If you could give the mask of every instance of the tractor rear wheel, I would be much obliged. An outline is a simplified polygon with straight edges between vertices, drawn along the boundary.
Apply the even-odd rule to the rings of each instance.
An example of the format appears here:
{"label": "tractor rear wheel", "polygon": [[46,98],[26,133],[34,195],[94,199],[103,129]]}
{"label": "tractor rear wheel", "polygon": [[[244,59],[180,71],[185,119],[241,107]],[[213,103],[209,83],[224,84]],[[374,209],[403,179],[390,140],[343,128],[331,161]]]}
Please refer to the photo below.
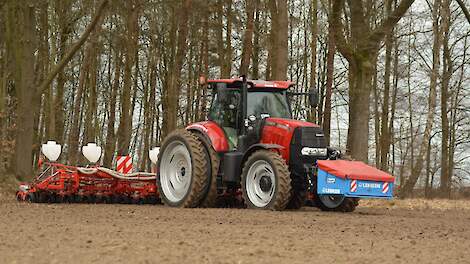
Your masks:
{"label": "tractor rear wheel", "polygon": [[169,134],[163,141],[157,164],[158,171],[157,176],[157,183],[163,202],[167,205],[174,207],[198,207],[204,197],[204,190],[207,190],[209,182],[207,161],[204,147],[201,141],[195,136],[188,131],[184,130],[177,130]]}
{"label": "tractor rear wheel", "polygon": [[328,211],[347,212],[351,212],[355,210],[359,203],[358,204],[359,199],[355,198],[349,198],[345,197],[342,195],[318,195],[317,200],[316,202],[319,208],[323,211]]}
{"label": "tractor rear wheel", "polygon": [[242,189],[243,197],[248,208],[260,209],[281,210],[285,209],[290,199],[291,191],[291,180],[287,165],[280,155],[268,150],[257,150],[247,160],[243,168],[242,177]]}
{"label": "tractor rear wheel", "polygon": [[217,187],[217,177],[219,169],[220,161],[217,153],[212,146],[210,141],[205,138],[201,135],[196,134],[201,142],[203,143],[205,149],[205,153],[208,161],[209,179],[209,183],[205,191],[205,196],[201,203],[201,207],[211,208],[216,206],[218,196]]}

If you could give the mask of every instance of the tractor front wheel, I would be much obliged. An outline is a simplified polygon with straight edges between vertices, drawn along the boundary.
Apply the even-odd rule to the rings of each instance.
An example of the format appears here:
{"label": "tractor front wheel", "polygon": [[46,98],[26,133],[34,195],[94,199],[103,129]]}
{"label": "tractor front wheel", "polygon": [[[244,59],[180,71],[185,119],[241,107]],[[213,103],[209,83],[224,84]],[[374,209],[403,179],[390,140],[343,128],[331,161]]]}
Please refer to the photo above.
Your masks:
{"label": "tractor front wheel", "polygon": [[291,198],[286,208],[295,210],[299,209],[304,205],[307,198],[308,186],[308,180],[306,175],[304,174],[300,174],[293,172],[292,171],[291,177],[291,181],[292,191]]}
{"label": "tractor front wheel", "polygon": [[242,177],[242,189],[243,197],[248,208],[260,209],[281,210],[285,209],[290,199],[291,189],[291,180],[287,165],[279,154],[266,150],[257,150],[247,160],[243,168]]}
{"label": "tractor front wheel", "polygon": [[157,177],[157,183],[163,202],[167,205],[174,207],[196,207],[200,205],[201,201],[204,196],[209,184],[208,171],[205,149],[202,142],[195,136],[186,130],[176,130],[168,135],[162,144],[157,166],[158,170]]}

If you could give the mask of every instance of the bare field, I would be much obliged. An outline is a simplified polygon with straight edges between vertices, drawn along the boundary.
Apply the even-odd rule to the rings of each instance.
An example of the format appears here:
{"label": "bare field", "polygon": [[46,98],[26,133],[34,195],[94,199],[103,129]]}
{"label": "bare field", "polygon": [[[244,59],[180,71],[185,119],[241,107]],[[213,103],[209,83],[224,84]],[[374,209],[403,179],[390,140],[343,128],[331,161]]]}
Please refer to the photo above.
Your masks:
{"label": "bare field", "polygon": [[28,204],[15,202],[12,196],[3,194],[0,198],[0,263],[308,263],[470,263],[470,201],[423,200],[363,201],[354,213],[332,213],[322,212],[314,208],[304,208],[299,211],[272,212],[241,209],[175,209],[157,205],[55,204]]}

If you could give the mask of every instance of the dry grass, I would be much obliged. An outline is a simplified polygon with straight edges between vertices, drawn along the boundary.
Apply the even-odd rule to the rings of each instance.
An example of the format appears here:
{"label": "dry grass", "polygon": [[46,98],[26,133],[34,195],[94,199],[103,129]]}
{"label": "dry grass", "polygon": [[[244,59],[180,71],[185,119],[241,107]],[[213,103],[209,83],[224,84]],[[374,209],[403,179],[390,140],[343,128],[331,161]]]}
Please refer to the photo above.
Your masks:
{"label": "dry grass", "polygon": [[360,201],[360,207],[386,207],[390,209],[433,209],[442,210],[461,209],[470,210],[470,200],[459,200],[437,199],[428,200],[424,199],[415,198],[411,199],[403,199],[405,200],[397,199],[389,200],[369,199],[365,199]]}

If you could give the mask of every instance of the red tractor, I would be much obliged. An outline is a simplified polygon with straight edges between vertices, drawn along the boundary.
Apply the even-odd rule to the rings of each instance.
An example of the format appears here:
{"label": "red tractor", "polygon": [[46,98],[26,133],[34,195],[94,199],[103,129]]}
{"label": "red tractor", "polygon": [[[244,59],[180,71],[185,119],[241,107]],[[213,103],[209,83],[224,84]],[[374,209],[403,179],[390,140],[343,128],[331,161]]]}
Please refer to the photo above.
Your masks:
{"label": "red tractor", "polygon": [[157,183],[162,200],[166,205],[174,207],[213,207],[220,197],[240,193],[245,205],[249,208],[279,210],[300,208],[307,201],[323,210],[334,211],[353,211],[358,204],[359,196],[345,195],[335,191],[329,194],[318,194],[317,189],[318,161],[339,159],[340,152],[327,146],[322,129],[316,124],[292,119],[290,96],[307,95],[311,106],[316,107],[319,95],[312,89],[307,93],[293,93],[288,90],[295,84],[288,81],[270,81],[248,80],[244,77],[239,79],[224,79],[207,81],[212,97],[207,121],[192,124],[184,129],[173,131],[162,141],[157,163]]}

